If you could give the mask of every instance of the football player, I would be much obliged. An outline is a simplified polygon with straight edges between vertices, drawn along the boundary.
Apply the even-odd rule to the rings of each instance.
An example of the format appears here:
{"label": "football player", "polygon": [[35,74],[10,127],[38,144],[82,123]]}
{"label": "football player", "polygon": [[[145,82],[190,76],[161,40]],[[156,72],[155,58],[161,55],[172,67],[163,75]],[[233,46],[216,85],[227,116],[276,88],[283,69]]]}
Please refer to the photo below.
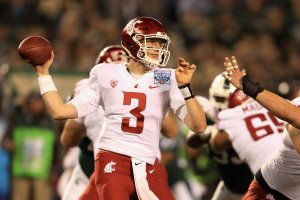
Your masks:
{"label": "football player", "polygon": [[48,71],[54,59],[54,52],[47,62],[34,68],[39,76],[38,80],[44,100],[52,117],[56,119],[65,119],[82,117],[92,112],[101,105],[104,110],[105,121],[102,126],[99,144],[99,150],[95,163],[95,178],[97,190],[100,199],[152,199],[174,199],[166,182],[161,176],[162,171],[157,158],[161,123],[169,108],[173,109],[174,113],[187,124],[190,129],[197,133],[203,132],[206,127],[205,114],[193,94],[189,84],[197,66],[189,63],[184,58],[179,58],[179,65],[176,69],[162,68],[166,65],[170,55],[169,48],[170,40],[161,23],[155,19],[147,17],[137,17],[130,21],[122,31],[121,44],[129,58],[129,62],[117,64],[112,63],[96,65],[91,71],[88,86],[67,104],[63,103]]}
{"label": "football player", "polygon": [[[230,59],[226,56],[224,66],[226,71],[222,75],[230,81],[237,89],[241,89],[250,96],[275,115],[280,118],[289,123],[285,125],[286,129],[284,131],[282,139],[283,145],[275,156],[267,162],[259,169],[246,194],[243,199],[248,200],[264,199],[269,193],[272,194],[275,199],[298,199],[300,195],[300,178],[299,174],[300,158],[299,151],[300,153],[300,132],[298,128],[300,128],[299,111],[300,100],[298,96],[291,102],[278,96],[268,91],[255,82],[251,80],[244,70],[240,71],[237,61],[233,55]],[[270,148],[270,146],[266,146],[263,150]]]}
{"label": "football player", "polygon": [[[258,103],[248,96],[244,94],[242,90],[236,90],[230,97],[229,109],[221,111],[218,116],[218,127],[219,131],[212,140],[211,143],[212,148],[216,151],[220,151],[228,148],[233,147],[241,159],[248,164],[253,174],[255,174],[260,167],[277,153],[282,145],[282,133],[284,129],[284,124],[282,121],[275,117],[267,110]],[[265,200],[271,194],[267,194],[264,197]]]}
{"label": "football player", "polygon": [[[218,115],[218,122],[217,126],[219,131],[211,142],[212,148],[217,151],[226,149],[232,146],[235,150],[241,159],[245,161],[249,166],[253,174],[269,159],[277,152],[282,143],[281,140],[282,134],[284,127],[284,123],[273,115],[258,103],[248,96],[244,94],[242,90],[236,90],[229,96],[229,109],[221,111]],[[267,150],[264,148],[268,146]]]}

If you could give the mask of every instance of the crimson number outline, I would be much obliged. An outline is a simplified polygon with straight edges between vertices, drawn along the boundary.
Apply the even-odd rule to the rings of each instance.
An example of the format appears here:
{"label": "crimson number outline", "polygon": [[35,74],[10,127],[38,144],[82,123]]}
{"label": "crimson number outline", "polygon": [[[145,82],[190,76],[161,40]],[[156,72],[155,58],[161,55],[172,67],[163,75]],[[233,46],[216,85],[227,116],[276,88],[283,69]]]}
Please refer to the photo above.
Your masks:
{"label": "crimson number outline", "polygon": [[[261,139],[271,134],[273,134],[277,131],[277,132],[282,133],[284,128],[283,127],[284,122],[280,121],[273,115],[269,112],[266,113],[268,114],[265,114],[261,113],[249,116],[244,119],[246,124],[246,126],[253,140],[256,141]],[[274,130],[271,125],[268,124],[256,127],[255,128],[252,122],[255,119],[261,120],[261,122],[268,121],[272,122],[275,126],[278,129],[276,130]],[[256,132],[264,130],[265,132],[264,134],[258,135]]]}
{"label": "crimson number outline", "polygon": [[134,92],[123,92],[124,96],[123,103],[123,105],[131,105],[132,99],[137,99],[138,101],[138,106],[130,111],[130,112],[136,119],[136,126],[130,126],[129,121],[130,123],[130,118],[128,117],[123,117],[121,126],[121,130],[124,132],[137,134],[141,134],[143,132],[144,124],[145,117],[144,116],[141,112],[145,110],[146,106],[146,94],[142,93]]}

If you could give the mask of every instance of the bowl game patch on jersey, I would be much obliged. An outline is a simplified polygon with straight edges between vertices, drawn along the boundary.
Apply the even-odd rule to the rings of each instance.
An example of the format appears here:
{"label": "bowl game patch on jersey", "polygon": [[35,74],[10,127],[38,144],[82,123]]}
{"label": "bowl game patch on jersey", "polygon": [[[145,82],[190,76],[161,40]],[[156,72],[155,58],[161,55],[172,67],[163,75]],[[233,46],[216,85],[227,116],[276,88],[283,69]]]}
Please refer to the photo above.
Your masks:
{"label": "bowl game patch on jersey", "polygon": [[169,84],[170,86],[171,70],[154,70],[154,84]]}

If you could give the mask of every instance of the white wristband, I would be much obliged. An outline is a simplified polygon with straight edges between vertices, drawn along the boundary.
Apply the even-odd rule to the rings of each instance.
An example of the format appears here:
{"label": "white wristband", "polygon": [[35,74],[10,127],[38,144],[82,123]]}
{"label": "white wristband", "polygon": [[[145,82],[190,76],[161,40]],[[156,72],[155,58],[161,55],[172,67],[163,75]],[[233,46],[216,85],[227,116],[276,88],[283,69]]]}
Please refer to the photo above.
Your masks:
{"label": "white wristband", "polygon": [[41,95],[42,95],[48,92],[53,91],[57,91],[56,87],[50,75],[43,75],[38,77],[38,81],[40,88]]}

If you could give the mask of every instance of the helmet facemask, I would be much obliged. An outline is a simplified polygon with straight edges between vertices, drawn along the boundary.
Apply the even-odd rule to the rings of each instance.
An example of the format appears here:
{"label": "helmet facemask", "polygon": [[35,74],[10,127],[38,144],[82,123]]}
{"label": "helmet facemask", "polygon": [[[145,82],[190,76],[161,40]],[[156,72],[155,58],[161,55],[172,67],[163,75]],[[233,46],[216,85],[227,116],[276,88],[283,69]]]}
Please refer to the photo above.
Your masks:
{"label": "helmet facemask", "polygon": [[[165,35],[152,34],[148,35],[138,34],[133,37],[133,40],[139,45],[139,49],[137,53],[137,59],[144,63],[147,67],[152,68],[158,67],[159,66],[163,67],[166,66],[170,56],[170,51],[168,51],[170,41],[169,37]],[[160,48],[153,47],[152,45],[149,45],[149,41],[158,41],[160,44]],[[156,59],[149,55],[149,52],[156,52],[158,57]]]}

